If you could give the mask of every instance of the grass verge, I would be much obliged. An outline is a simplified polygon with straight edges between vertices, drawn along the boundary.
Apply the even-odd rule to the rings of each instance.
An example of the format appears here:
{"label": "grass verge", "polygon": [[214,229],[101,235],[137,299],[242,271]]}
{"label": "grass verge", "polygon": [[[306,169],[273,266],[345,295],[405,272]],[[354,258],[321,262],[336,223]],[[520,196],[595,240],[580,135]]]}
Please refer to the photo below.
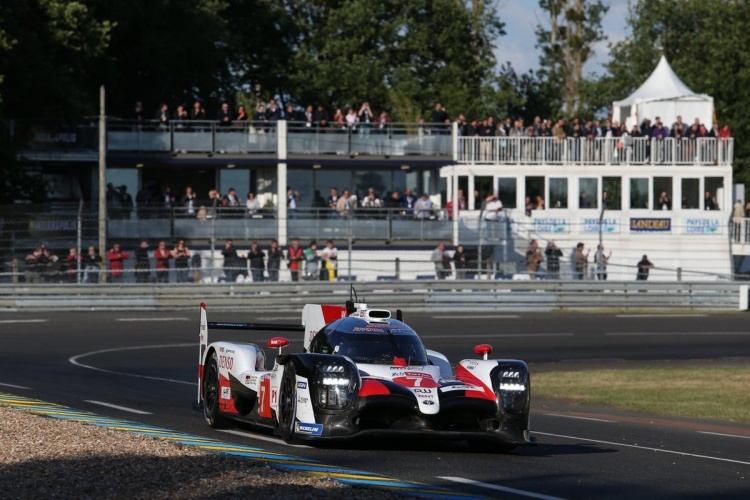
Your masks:
{"label": "grass verge", "polygon": [[532,376],[532,395],[537,396],[562,397],[582,404],[607,405],[620,409],[655,414],[689,417],[737,422],[750,423],[750,368],[724,367],[697,367],[693,368],[650,368],[539,373]]}

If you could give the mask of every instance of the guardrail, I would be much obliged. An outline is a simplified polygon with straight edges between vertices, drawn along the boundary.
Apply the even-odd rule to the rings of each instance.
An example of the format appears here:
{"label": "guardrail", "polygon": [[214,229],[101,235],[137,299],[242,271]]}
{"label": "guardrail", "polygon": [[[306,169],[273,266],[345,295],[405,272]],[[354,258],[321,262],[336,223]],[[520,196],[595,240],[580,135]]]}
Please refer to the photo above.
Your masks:
{"label": "guardrail", "polygon": [[[741,303],[740,290],[746,288],[737,283],[673,282],[597,282],[425,281],[411,281],[357,282],[356,287],[359,298],[372,306],[396,308],[417,312],[478,312],[501,311],[505,312],[581,310],[586,311],[617,310],[644,310],[721,311],[738,310]],[[272,283],[199,285],[188,287],[161,285],[60,285],[14,286],[0,285],[0,309],[51,311],[92,310],[135,310],[192,309],[204,301],[211,309],[236,309],[255,314],[271,311],[299,312],[305,303],[343,303],[349,296],[349,287],[340,283]]]}

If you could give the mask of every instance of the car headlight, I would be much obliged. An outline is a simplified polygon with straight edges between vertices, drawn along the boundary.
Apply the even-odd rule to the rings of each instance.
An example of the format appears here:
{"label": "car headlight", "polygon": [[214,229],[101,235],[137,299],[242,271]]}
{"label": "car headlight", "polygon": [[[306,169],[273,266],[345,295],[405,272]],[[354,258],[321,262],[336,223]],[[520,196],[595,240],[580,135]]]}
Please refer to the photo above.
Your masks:
{"label": "car headlight", "polygon": [[328,363],[318,366],[316,374],[316,399],[317,403],[321,408],[334,409],[340,409],[348,407],[351,403],[355,393],[356,385],[356,375],[352,366],[346,364],[332,363]]}
{"label": "car headlight", "polygon": [[528,413],[530,396],[529,385],[529,375],[527,371],[516,367],[501,367],[498,372],[498,378],[497,389],[500,401],[505,411],[510,414],[518,415]]}

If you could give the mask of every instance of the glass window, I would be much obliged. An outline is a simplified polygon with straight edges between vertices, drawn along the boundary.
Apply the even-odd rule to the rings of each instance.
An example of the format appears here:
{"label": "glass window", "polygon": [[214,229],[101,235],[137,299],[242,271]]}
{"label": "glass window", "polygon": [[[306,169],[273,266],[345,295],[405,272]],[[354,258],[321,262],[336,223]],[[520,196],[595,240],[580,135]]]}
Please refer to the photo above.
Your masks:
{"label": "glass window", "polygon": [[681,180],[682,192],[682,200],[681,207],[684,209],[700,209],[699,202],[700,202],[699,195],[699,179],[695,178],[686,178]]}
{"label": "glass window", "polygon": [[653,192],[653,197],[655,201],[654,206],[654,210],[672,210],[672,195],[673,197],[672,181],[672,177],[654,177]]}
{"label": "glass window", "polygon": [[[478,176],[474,178],[475,198],[475,209],[481,209],[486,198],[490,194],[494,193],[494,181],[493,177],[483,176]],[[502,203],[506,208],[505,201],[501,196]]]}
{"label": "glass window", "polygon": [[535,210],[543,210],[545,207],[545,177],[525,177],[525,197],[526,205],[531,204]]}
{"label": "glass window", "polygon": [[[130,169],[118,168],[107,168],[106,173],[106,182],[111,183],[118,188],[125,186],[128,193],[130,193],[134,200],[139,189],[139,184],[138,179],[140,170],[131,168]],[[55,198],[54,191],[50,195],[51,198]],[[175,194],[175,195],[179,201],[180,193]],[[78,187],[78,193],[80,196],[80,187]],[[75,189],[73,189],[69,192],[75,193]]]}
{"label": "glass window", "polygon": [[498,197],[504,208],[513,209],[517,208],[517,185],[516,178],[497,178],[497,191]]}
{"label": "glass window", "polygon": [[554,209],[568,209],[568,178],[549,178],[549,200],[550,198],[549,208]]}
{"label": "glass window", "polygon": [[238,199],[244,201],[250,188],[250,170],[241,168],[222,168],[220,171],[220,178],[219,189],[222,195],[226,195],[231,188],[235,189]]}
{"label": "glass window", "polygon": [[[386,191],[391,187],[390,171],[376,170],[360,170],[355,172],[355,190],[358,200],[362,200],[367,195],[369,188],[373,188],[377,196],[381,198],[385,195]],[[436,193],[427,193],[431,195]]]}
{"label": "glass window", "polygon": [[630,178],[630,209],[649,209],[649,182],[648,178]]}
{"label": "glass window", "polygon": [[579,178],[579,202],[578,207],[581,209],[598,209],[598,178]]}
{"label": "glass window", "polygon": [[[721,200],[723,196],[724,181],[723,177],[705,177],[705,190],[713,202],[713,208],[709,205],[703,208],[707,210],[710,209],[721,210]],[[706,205],[705,200],[704,201],[704,205]]]}
{"label": "glass window", "polygon": [[313,206],[313,170],[310,166],[306,168],[297,168],[288,170],[287,181],[287,187],[291,188],[299,193],[299,199],[296,205],[301,208],[306,207],[308,208]]}
{"label": "glass window", "polygon": [[602,180],[603,184],[602,193],[602,205],[606,203],[605,208],[608,210],[621,210],[622,184],[622,177],[604,177]]}

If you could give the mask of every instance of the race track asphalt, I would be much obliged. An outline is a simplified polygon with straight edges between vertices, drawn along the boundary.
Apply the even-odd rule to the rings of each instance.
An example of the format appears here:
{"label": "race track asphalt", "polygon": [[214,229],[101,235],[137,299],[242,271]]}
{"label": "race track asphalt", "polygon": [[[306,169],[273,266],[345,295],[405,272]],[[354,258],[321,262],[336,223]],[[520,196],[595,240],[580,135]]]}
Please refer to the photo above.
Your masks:
{"label": "race track asphalt", "polygon": [[[197,307],[195,312],[180,311],[145,313],[104,312],[38,313],[7,312],[0,314],[0,392],[22,395],[119,418],[311,458],[328,463],[446,487],[477,495],[502,498],[747,498],[750,487],[750,426],[727,423],[649,416],[571,405],[561,401],[532,399],[532,429],[539,446],[518,449],[508,454],[470,449],[465,443],[380,441],[320,448],[290,447],[267,433],[236,429],[234,433],[220,433],[207,427],[201,415],[190,408],[196,394],[197,338]],[[452,362],[473,357],[472,347],[485,342],[494,345],[492,357],[525,359],[533,372],[554,369],[576,370],[594,366],[608,367],[716,362],[750,366],[750,333],[747,314],[731,313],[710,315],[558,314],[410,314],[405,307],[406,321],[419,332],[427,347],[445,353]],[[296,322],[300,315],[276,313],[269,317],[250,316],[235,312],[211,313],[208,320]],[[245,340],[263,344],[269,336],[259,332],[221,332],[208,339]],[[301,340],[293,339],[291,350],[301,349]]]}

